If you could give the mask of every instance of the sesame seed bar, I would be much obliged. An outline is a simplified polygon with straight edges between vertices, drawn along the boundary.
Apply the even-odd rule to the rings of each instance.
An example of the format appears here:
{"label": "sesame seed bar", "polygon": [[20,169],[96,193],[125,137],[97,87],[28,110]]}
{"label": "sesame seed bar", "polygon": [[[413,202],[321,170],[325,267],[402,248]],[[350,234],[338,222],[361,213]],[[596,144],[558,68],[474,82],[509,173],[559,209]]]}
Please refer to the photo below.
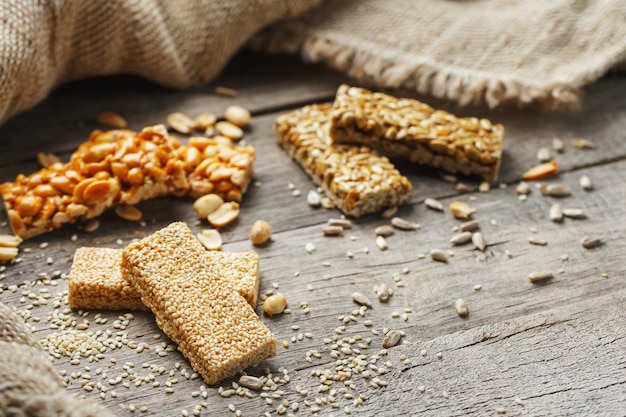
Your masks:
{"label": "sesame seed bar", "polygon": [[189,361],[193,369],[203,377],[207,384],[212,385],[235,375],[242,370],[276,354],[277,341],[270,331],[261,321],[245,298],[231,288],[223,278],[205,265],[203,255],[206,251],[184,223],[176,222],[127,247],[122,253],[122,269],[131,279],[132,284],[139,287],[142,301],[154,312],[157,324],[169,338],[178,344],[178,348]]}
{"label": "sesame seed bar", "polygon": [[279,143],[292,158],[299,163],[316,184],[320,185],[328,196],[344,214],[356,217],[379,211],[386,207],[400,205],[410,200],[412,188],[408,179],[400,173],[388,159],[365,146],[341,145],[332,145],[329,136],[331,104],[316,104],[306,106],[291,113],[279,116],[274,123],[274,129]]}
{"label": "sesame seed bar", "polygon": [[229,201],[240,201],[253,175],[254,148],[247,146],[236,146],[228,139],[191,138],[187,146],[183,145],[174,137],[169,135],[163,124],[145,128],[139,133],[128,130],[94,131],[89,140],[81,144],[71,157],[69,163],[55,163],[28,176],[21,174],[12,182],[0,184],[0,190],[14,234],[25,239],[57,229],[66,223],[73,223],[96,217],[112,206],[123,204],[132,205],[144,200],[160,196],[168,195],[197,197],[209,193],[214,193]]}
{"label": "sesame seed bar", "polygon": [[[87,247],[80,247],[75,252],[68,279],[68,299],[70,307],[82,309],[123,310],[149,310],[141,301],[141,295],[139,289],[130,285],[130,279],[122,274],[121,265],[123,249]],[[203,259],[208,268],[215,274],[219,274],[229,285],[246,299],[255,309],[258,301],[259,276],[258,254],[252,251],[246,252],[233,252],[205,251]]]}
{"label": "sesame seed bar", "polygon": [[75,252],[68,279],[68,300],[70,307],[79,309],[130,310],[149,310],[141,301],[139,290],[130,284],[129,280],[124,277],[121,270],[122,249],[87,247],[78,247]]}
{"label": "sesame seed bar", "polygon": [[504,129],[501,124],[492,124],[488,119],[471,117],[458,117],[442,110],[437,110],[415,99],[399,98],[389,95],[343,84],[339,87],[333,104],[330,134],[334,143],[350,143],[367,145],[375,149],[407,157],[410,161],[442,169],[448,172],[479,176],[490,183],[497,180],[502,155]]}

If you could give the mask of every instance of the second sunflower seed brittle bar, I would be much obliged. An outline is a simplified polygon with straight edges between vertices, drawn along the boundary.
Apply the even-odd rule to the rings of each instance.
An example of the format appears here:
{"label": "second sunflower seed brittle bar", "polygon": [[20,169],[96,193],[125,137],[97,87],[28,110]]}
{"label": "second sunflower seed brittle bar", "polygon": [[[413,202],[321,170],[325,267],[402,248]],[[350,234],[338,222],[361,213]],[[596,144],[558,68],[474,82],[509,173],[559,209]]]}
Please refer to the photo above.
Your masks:
{"label": "second sunflower seed brittle bar", "polygon": [[426,104],[413,99],[399,98],[383,93],[345,85],[339,86],[333,106],[330,135],[335,143],[354,143],[366,145],[381,151],[385,151],[400,155],[420,164],[436,167],[452,173],[459,173],[478,176],[490,182],[497,180],[502,155],[504,129],[502,125],[491,123],[488,119],[471,117],[458,117],[442,110],[436,110]]}
{"label": "second sunflower seed brittle bar", "polygon": [[203,264],[203,255],[206,251],[184,223],[175,222],[143,239],[126,247],[122,255],[122,270],[140,290],[142,302],[155,314],[157,324],[169,338],[178,344],[178,348],[189,361],[193,369],[202,376],[207,384],[212,385],[235,375],[242,370],[276,354],[278,341],[261,321],[245,298],[231,288],[224,279]]}
{"label": "second sunflower seed brittle bar", "polygon": [[410,200],[412,187],[408,179],[400,173],[387,158],[364,146],[340,145],[331,144],[328,134],[331,104],[306,106],[291,113],[279,116],[274,123],[274,130],[281,145],[292,158],[297,161],[315,182],[322,187],[327,195],[341,211],[348,215],[356,217],[379,211],[387,207],[400,205]]}
{"label": "second sunflower seed brittle bar", "polygon": [[[131,310],[149,310],[141,301],[141,295],[139,289],[130,284],[130,279],[122,273],[121,265],[123,249],[92,247],[80,247],[75,252],[68,279],[68,300],[70,307],[80,309]],[[256,252],[236,252],[204,251],[203,262],[211,272],[220,276],[250,303],[251,307],[256,308],[258,299],[259,273],[258,263],[259,257]]]}
{"label": "second sunflower seed brittle bar", "polygon": [[248,146],[236,146],[227,140],[200,138],[191,138],[188,146],[182,145],[175,137],[169,136],[163,124],[146,128],[138,133],[128,130],[95,131],[72,155],[68,163],[55,163],[28,176],[20,174],[15,181],[0,184],[0,189],[13,233],[25,239],[60,228],[64,224],[97,217],[110,207],[121,204],[134,204],[147,199],[165,195],[190,196],[194,198],[207,193],[216,193],[226,200],[240,201],[253,175],[254,149]]}

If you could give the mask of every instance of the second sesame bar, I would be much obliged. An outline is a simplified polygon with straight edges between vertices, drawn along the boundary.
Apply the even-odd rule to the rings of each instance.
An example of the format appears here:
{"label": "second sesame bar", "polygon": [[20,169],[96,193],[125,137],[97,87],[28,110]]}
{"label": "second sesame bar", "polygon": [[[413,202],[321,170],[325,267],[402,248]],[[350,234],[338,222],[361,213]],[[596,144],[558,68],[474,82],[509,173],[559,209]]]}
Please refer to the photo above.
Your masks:
{"label": "second sesame bar", "polygon": [[326,194],[344,214],[356,217],[379,211],[387,207],[400,205],[410,200],[412,188],[410,181],[398,171],[388,159],[365,146],[335,145],[330,142],[329,133],[331,104],[306,106],[291,113],[279,116],[274,123],[274,129],[279,143],[292,158],[299,163],[316,184],[320,185]]}
{"label": "second sesame bar", "polygon": [[262,322],[245,298],[231,288],[222,277],[203,263],[204,248],[184,223],[175,222],[143,239],[126,247],[122,255],[122,270],[140,290],[142,302],[155,314],[157,324],[169,338],[178,344],[178,348],[189,361],[193,369],[202,376],[207,384],[213,385],[246,369],[277,353],[277,340]]}
{"label": "second sesame bar", "polygon": [[[150,310],[142,303],[139,289],[130,284],[130,279],[122,273],[121,265],[123,249],[91,247],[80,247],[75,251],[72,264],[68,278],[68,300],[70,307],[80,309],[127,310]],[[218,275],[247,300],[254,309],[258,301],[259,275],[259,255],[255,252],[236,252],[204,251],[203,262],[209,270]]]}
{"label": "second sesame bar", "polygon": [[344,84],[339,87],[333,105],[330,135],[335,143],[352,143],[366,145],[378,150],[397,154],[417,163],[441,169],[451,173],[459,173],[478,176],[489,182],[497,181],[502,156],[504,129],[501,124],[494,124],[485,118],[467,117],[459,117],[442,110],[437,110],[426,104],[414,99],[399,98],[380,92],[373,92],[363,88],[353,87]]}

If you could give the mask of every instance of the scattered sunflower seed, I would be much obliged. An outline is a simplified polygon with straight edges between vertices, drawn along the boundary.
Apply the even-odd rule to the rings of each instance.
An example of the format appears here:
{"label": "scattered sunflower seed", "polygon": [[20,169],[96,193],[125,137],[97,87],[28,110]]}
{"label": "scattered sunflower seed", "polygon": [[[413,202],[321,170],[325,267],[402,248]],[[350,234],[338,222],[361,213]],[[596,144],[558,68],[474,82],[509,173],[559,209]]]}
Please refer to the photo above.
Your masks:
{"label": "scattered sunflower seed", "polygon": [[574,208],[565,208],[567,209],[563,209],[563,215],[566,217],[574,219],[582,219],[586,218],[586,215],[582,209]]}
{"label": "scattered sunflower seed", "polygon": [[528,277],[529,281],[533,283],[549,280],[549,279],[553,278],[553,273],[551,272],[545,271],[541,271],[539,272],[531,272]]}
{"label": "scattered sunflower seed", "polygon": [[581,242],[582,246],[587,249],[596,248],[594,247],[600,246],[603,242],[601,237],[597,236],[587,236],[589,237],[584,237]]}
{"label": "scattered sunflower seed", "polygon": [[470,220],[460,224],[459,229],[462,232],[471,231],[475,230],[479,228],[479,224],[478,220]]}
{"label": "scattered sunflower seed", "polygon": [[426,198],[424,202],[425,206],[430,209],[436,211],[444,211],[444,207],[442,203],[439,201],[433,198]]}
{"label": "scattered sunflower seed", "polygon": [[516,194],[519,195],[526,195],[530,193],[530,185],[526,182],[524,181],[520,181],[516,188]]}
{"label": "scattered sunflower seed", "polygon": [[532,236],[528,238],[528,242],[531,244],[536,245],[543,246],[547,245],[547,241],[541,238]]}
{"label": "scattered sunflower seed", "polygon": [[537,155],[538,160],[543,163],[548,162],[552,159],[550,151],[550,149],[546,147],[543,147],[538,150]]}
{"label": "scattered sunflower seed", "polygon": [[319,193],[315,190],[310,190],[308,194],[307,195],[307,200],[308,204],[312,207],[319,207],[321,204],[321,197]]}
{"label": "scattered sunflower seed", "polygon": [[535,166],[530,169],[523,174],[523,180],[536,180],[545,178],[550,176],[554,174],[558,171],[559,167],[558,163],[555,160]]}
{"label": "scattered sunflower seed", "polygon": [[569,188],[563,185],[559,184],[545,184],[540,187],[541,192],[544,196],[559,197],[565,197],[571,195],[571,192]]}
{"label": "scattered sunflower seed", "polygon": [[260,390],[263,386],[263,381],[259,378],[252,376],[246,375],[242,375],[244,376],[241,376],[238,383],[242,386],[253,390]]}
{"label": "scattered sunflower seed", "polygon": [[390,330],[385,336],[382,343],[382,348],[385,349],[390,348],[396,346],[399,342],[403,335],[401,331],[397,330]]}
{"label": "scattered sunflower seed", "polygon": [[554,204],[550,207],[549,212],[549,217],[551,221],[556,222],[561,222],[563,219],[563,210],[560,204]]}
{"label": "scattered sunflower seed", "polygon": [[595,147],[594,143],[586,139],[582,138],[576,138],[571,140],[571,145],[576,148],[579,149],[590,149]]}
{"label": "scattered sunflower seed", "polygon": [[359,292],[352,292],[351,296],[354,302],[362,306],[372,307],[370,306],[372,306],[371,302],[368,297],[363,294]]}
{"label": "scattered sunflower seed", "polygon": [[388,244],[384,236],[380,235],[376,236],[376,244],[378,248],[382,251],[387,250],[388,248]]}
{"label": "scattered sunflower seed", "polygon": [[414,230],[418,229],[421,225],[414,223],[410,222],[402,218],[398,217],[394,217],[391,219],[391,223],[393,227],[403,230]]}
{"label": "scattered sunflower seed", "polygon": [[455,184],[455,190],[458,192],[465,192],[469,189],[468,188],[467,184],[459,182]]}
{"label": "scattered sunflower seed", "polygon": [[381,218],[390,218],[396,214],[398,209],[397,206],[393,206],[384,210],[381,214]]}
{"label": "scattered sunflower seed", "polygon": [[324,227],[323,227],[322,231],[325,236],[339,236],[343,234],[343,230],[345,230],[340,226],[332,226],[328,225]]}
{"label": "scattered sunflower seed", "polygon": [[580,177],[579,182],[580,185],[582,189],[588,191],[594,188],[591,180],[587,175],[584,175]]}
{"label": "scattered sunflower seed", "polygon": [[431,259],[442,262],[447,262],[448,258],[446,252],[440,249],[433,249],[430,252]]}
{"label": "scattered sunflower seed", "polygon": [[344,228],[350,228],[352,224],[350,220],[349,219],[339,218],[335,218],[333,219],[328,219],[327,224],[330,226],[338,226]]}
{"label": "scattered sunflower seed", "polygon": [[464,317],[467,316],[469,311],[465,302],[462,298],[458,298],[455,303],[454,306],[456,312],[460,317]]}
{"label": "scattered sunflower seed", "polygon": [[393,234],[394,232],[394,228],[390,225],[383,225],[381,226],[380,226],[375,229],[375,235],[386,236],[384,237],[389,236]]}
{"label": "scattered sunflower seed", "polygon": [[490,183],[486,181],[482,181],[479,185],[478,190],[482,193],[486,193],[490,192]]}
{"label": "scattered sunflower seed", "polygon": [[450,239],[450,243],[453,245],[460,245],[464,244],[468,242],[472,239],[472,233],[468,231],[464,232],[463,232],[456,234]]}
{"label": "scattered sunflower seed", "polygon": [[486,245],[484,235],[480,232],[475,232],[471,235],[471,239],[475,247],[480,250],[484,252]]}
{"label": "scattered sunflower seed", "polygon": [[565,147],[564,143],[560,138],[554,137],[552,140],[552,147],[556,152],[561,153],[564,151],[564,147]]}

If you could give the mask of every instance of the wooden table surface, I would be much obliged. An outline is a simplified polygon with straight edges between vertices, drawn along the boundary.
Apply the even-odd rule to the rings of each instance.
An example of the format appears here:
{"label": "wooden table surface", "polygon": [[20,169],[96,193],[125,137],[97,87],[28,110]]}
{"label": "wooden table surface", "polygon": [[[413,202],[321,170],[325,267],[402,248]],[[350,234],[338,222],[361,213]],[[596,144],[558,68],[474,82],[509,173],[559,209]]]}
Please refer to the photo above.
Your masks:
{"label": "wooden table surface", "polygon": [[[146,224],[129,223],[108,212],[101,217],[99,229],[88,233],[71,226],[23,242],[18,262],[2,265],[0,301],[20,310],[41,340],[76,331],[89,340],[108,330],[123,343],[103,348],[101,358],[84,358],[75,366],[67,355],[53,360],[65,376],[70,393],[98,403],[119,415],[178,416],[182,415],[225,416],[239,410],[243,416],[279,415],[284,400],[288,415],[481,415],[626,415],[626,220],[626,79],[611,75],[588,88],[580,112],[543,113],[532,109],[463,108],[398,90],[393,94],[415,97],[459,115],[484,116],[506,127],[505,149],[499,182],[487,193],[478,192],[478,179],[459,178],[469,189],[463,193],[436,171],[391,158],[414,186],[412,202],[399,208],[397,215],[422,226],[416,231],[397,231],[387,239],[390,248],[383,252],[376,247],[374,229],[389,222],[376,214],[353,220],[353,226],[341,237],[323,237],[321,230],[328,219],[340,217],[338,210],[309,207],[305,195],[315,187],[300,167],[277,145],[271,126],[277,116],[308,103],[331,102],[338,84],[351,80],[322,66],[302,64],[296,57],[260,57],[246,52],[235,59],[219,79],[206,87],[185,91],[171,91],[132,77],[117,77],[73,83],[58,90],[37,107],[14,118],[0,128],[0,181],[12,181],[18,173],[37,170],[36,151],[53,152],[65,159],[97,126],[95,116],[106,109],[124,115],[133,129],[164,122],[167,114],[178,110],[194,116],[207,110],[221,116],[227,105],[235,103],[249,108],[254,115],[244,141],[257,149],[254,183],[245,195],[238,220],[221,230],[224,251],[256,250],[260,256],[261,294],[280,292],[287,296],[290,313],[269,318],[256,309],[279,341],[279,354],[247,372],[258,376],[270,371],[277,382],[277,391],[222,397],[218,388],[229,389],[232,381],[206,388],[179,352],[170,348],[167,356],[158,356],[159,346],[173,347],[156,325],[152,314],[133,312],[126,325],[116,320],[128,311],[67,311],[67,275],[77,246],[121,247],[176,220],[186,221],[195,233],[209,226],[197,220],[189,199],[162,198],[140,203]],[[534,184],[526,202],[519,199],[514,190],[525,170],[537,164],[537,149],[551,146],[553,136],[566,142],[565,152],[552,154],[561,167],[559,174],[543,182],[570,186],[573,195],[557,200],[565,207],[583,209],[588,218],[552,223],[547,211],[556,198],[542,196]],[[448,212],[435,212],[424,207],[426,197],[435,197],[446,205],[457,199],[471,204],[488,246],[483,253],[468,245],[451,247],[449,240],[459,222]],[[337,375],[337,366],[360,353],[370,364],[370,375],[354,374],[350,383],[339,381],[323,386],[321,375]],[[249,228],[259,218],[271,223],[273,242],[256,248],[248,240]],[[404,331],[402,342],[381,355],[380,348],[386,328]],[[53,328],[51,317],[66,314],[71,324],[89,322],[88,330]],[[360,316],[350,294],[358,291],[373,299],[373,307]],[[381,281],[394,290],[388,303],[379,303],[371,289]],[[531,271],[551,271],[555,278],[539,286],[528,281]],[[448,263],[432,261],[428,254],[433,247],[452,252]],[[604,244],[591,250],[581,247],[582,237],[600,235]],[[454,312],[456,299],[464,298],[470,313],[463,319]],[[234,87],[239,93],[235,98],[214,94],[214,86]],[[571,138],[585,138],[596,145],[581,151],[570,144]],[[353,353],[330,357],[333,343],[354,348]],[[595,188],[585,192],[578,183],[582,174],[590,177]],[[546,239],[546,246],[530,245],[530,236]],[[151,348],[138,353],[131,342],[149,344]],[[11,233],[2,213],[0,233]],[[313,243],[317,250],[308,254],[305,244]],[[95,320],[97,313],[109,321]]]}

